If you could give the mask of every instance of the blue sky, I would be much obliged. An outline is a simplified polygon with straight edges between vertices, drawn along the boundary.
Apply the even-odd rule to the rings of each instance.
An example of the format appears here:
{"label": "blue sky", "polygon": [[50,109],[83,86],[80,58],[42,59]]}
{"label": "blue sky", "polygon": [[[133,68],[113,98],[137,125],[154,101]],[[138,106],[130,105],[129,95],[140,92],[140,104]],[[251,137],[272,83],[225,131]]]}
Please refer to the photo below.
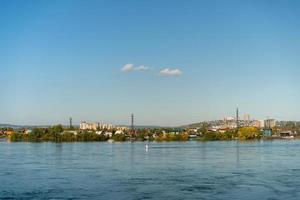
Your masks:
{"label": "blue sky", "polygon": [[[299,87],[300,63],[300,1],[262,1],[230,1],[213,0],[177,1],[173,0],[159,1],[109,1],[81,0],[21,1],[0,0],[0,89],[1,93],[0,104],[0,123],[27,124],[43,124],[68,123],[68,117],[72,116],[75,123],[85,120],[109,122],[116,124],[129,124],[130,114],[135,113],[136,123],[142,125],[178,125],[205,120],[217,119],[233,115],[237,105],[242,113],[248,113],[253,117],[260,119],[270,117],[285,120],[300,120],[300,91]],[[126,64],[126,69],[121,71]]]}

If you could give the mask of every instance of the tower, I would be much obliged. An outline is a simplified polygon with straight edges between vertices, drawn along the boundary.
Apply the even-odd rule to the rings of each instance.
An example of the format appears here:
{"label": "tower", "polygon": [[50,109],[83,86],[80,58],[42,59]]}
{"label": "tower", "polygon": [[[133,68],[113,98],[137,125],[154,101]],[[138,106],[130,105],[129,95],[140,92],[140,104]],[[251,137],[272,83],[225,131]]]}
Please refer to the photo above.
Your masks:
{"label": "tower", "polygon": [[239,111],[237,107],[236,114],[236,126],[238,130],[239,127]]}
{"label": "tower", "polygon": [[72,121],[72,117],[70,117],[69,120],[69,125],[70,127],[68,128],[73,129]]}
{"label": "tower", "polygon": [[134,114],[131,114],[131,130],[134,131]]}

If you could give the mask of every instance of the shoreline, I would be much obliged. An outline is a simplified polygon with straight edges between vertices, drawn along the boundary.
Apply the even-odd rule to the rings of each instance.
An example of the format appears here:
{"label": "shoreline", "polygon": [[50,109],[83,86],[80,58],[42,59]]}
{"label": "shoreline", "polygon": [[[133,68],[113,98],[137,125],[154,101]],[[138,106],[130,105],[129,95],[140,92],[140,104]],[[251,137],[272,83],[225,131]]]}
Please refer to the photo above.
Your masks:
{"label": "shoreline", "polygon": [[108,141],[110,140],[102,141],[24,141],[12,141],[7,137],[3,137],[5,138],[0,138],[0,142],[15,143],[52,143],[56,144],[61,143],[107,143],[111,144],[118,143],[164,143],[180,143],[195,142],[199,143],[212,142],[234,142],[232,141],[241,142],[249,142],[268,141],[291,141],[300,140],[300,138],[299,137],[291,138],[284,138],[278,137],[266,138],[256,139],[242,140],[238,139],[224,140],[207,140],[199,138],[200,139],[194,139],[183,141],[177,140],[179,141],[165,141],[167,140],[162,141],[150,140],[152,141],[146,140],[143,141],[139,140],[135,140],[129,141],[131,140],[119,141]]}

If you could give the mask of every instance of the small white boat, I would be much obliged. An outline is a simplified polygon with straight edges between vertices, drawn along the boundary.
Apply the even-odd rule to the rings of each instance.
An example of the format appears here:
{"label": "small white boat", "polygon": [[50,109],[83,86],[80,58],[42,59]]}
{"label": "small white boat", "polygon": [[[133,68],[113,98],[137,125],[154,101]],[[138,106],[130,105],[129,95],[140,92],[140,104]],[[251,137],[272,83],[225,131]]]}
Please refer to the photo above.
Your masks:
{"label": "small white boat", "polygon": [[149,147],[146,143],[145,148],[145,150],[148,151]]}

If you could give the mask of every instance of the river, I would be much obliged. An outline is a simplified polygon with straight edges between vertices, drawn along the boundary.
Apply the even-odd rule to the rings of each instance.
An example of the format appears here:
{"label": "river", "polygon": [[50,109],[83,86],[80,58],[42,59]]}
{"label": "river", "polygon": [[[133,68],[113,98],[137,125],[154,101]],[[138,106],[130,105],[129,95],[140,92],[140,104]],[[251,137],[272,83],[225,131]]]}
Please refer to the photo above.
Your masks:
{"label": "river", "polygon": [[[174,142],[158,143],[128,142],[111,144],[106,142],[76,143],[30,143],[22,142],[18,143],[0,142],[0,199],[119,199],[218,199],[222,200],[283,199],[300,199],[300,140],[277,140],[270,141],[240,142],[236,141],[224,142]],[[148,151],[144,148],[147,143],[149,147]]]}

